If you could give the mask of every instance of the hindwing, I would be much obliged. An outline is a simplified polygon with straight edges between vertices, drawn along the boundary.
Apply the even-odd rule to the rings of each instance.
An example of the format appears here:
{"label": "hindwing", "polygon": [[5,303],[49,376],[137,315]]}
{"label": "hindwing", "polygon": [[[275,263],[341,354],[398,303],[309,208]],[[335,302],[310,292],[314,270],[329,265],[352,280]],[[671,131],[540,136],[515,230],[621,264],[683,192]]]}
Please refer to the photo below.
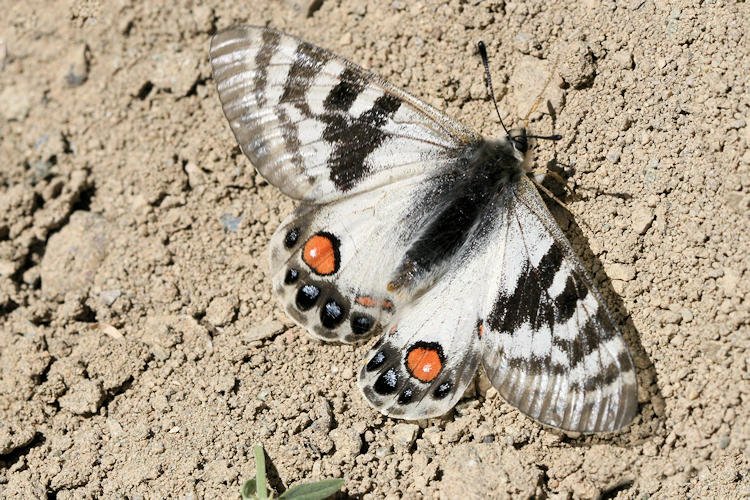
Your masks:
{"label": "hindwing", "polygon": [[274,291],[290,317],[321,340],[349,342],[361,341],[382,330],[383,325],[403,300],[403,296],[386,291],[390,271],[397,266],[413,233],[428,211],[414,211],[414,202],[423,190],[421,179],[402,180],[399,187],[375,189],[325,205],[302,204],[278,229],[271,240],[271,263]]}

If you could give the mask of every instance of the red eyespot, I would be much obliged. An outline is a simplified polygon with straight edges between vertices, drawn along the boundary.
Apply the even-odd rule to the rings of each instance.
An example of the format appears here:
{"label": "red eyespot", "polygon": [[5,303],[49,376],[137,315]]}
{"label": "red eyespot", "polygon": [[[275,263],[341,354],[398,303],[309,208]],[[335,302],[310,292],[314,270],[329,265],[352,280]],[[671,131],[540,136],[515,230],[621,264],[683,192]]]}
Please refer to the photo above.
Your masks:
{"label": "red eyespot", "polygon": [[339,254],[338,250],[339,244],[338,240],[334,237],[326,233],[319,233],[308,239],[303,248],[303,260],[313,271],[320,275],[330,275],[334,273],[338,270],[339,262]]}
{"label": "red eyespot", "polygon": [[406,362],[407,368],[411,375],[423,382],[429,382],[435,379],[442,369],[443,365],[442,357],[439,351],[430,345],[424,344],[419,344],[411,348],[407,355]]}

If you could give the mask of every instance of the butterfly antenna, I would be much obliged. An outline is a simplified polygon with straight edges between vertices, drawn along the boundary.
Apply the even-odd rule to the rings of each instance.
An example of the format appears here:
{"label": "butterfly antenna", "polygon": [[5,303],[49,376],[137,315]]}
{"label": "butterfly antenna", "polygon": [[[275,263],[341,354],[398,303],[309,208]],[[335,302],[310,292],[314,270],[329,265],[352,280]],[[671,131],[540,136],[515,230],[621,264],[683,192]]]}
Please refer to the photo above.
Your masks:
{"label": "butterfly antenna", "polygon": [[532,135],[528,135],[525,137],[529,138],[532,138],[546,140],[556,141],[560,140],[564,137],[563,136],[559,134],[556,134],[547,136]]}
{"label": "butterfly antenna", "polygon": [[488,90],[496,111],[498,117],[502,127],[507,135],[510,135],[508,130],[504,124],[495,98],[490,73],[488,62],[488,58],[485,45],[483,41],[479,41],[477,45],[480,56],[481,56],[485,71],[485,83]]}

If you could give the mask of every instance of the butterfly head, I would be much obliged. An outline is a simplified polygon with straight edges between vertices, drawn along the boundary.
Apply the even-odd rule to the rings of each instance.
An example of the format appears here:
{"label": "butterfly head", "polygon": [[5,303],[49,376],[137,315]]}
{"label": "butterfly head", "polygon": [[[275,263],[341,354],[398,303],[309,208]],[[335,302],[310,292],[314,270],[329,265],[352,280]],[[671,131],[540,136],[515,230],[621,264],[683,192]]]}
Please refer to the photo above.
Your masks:
{"label": "butterfly head", "polygon": [[507,137],[510,143],[513,144],[514,148],[523,155],[528,151],[528,138],[525,128],[514,128],[509,131]]}

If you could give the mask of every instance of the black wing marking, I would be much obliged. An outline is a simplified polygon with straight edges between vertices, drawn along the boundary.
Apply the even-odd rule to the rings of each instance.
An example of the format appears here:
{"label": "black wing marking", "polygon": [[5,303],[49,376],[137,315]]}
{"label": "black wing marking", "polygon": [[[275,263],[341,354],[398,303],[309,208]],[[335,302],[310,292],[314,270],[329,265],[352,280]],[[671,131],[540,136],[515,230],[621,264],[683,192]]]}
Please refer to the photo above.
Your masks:
{"label": "black wing marking", "polygon": [[466,144],[478,141],[479,137],[427,105],[350,62],[325,50],[291,36],[262,27],[235,27],[221,32],[212,39],[210,55],[214,78],[225,114],[242,150],[264,177],[290,197],[318,203],[329,202],[343,196],[385,185],[399,179],[436,169],[447,159],[455,158]]}
{"label": "black wing marking", "polygon": [[504,234],[506,243],[502,259],[503,271],[496,296],[486,317],[486,333],[482,338],[482,363],[492,383],[506,400],[524,413],[546,424],[563,429],[584,432],[614,431],[628,424],[637,412],[637,391],[635,370],[626,344],[599,294],[530,181],[523,179],[516,188],[508,204]]}

